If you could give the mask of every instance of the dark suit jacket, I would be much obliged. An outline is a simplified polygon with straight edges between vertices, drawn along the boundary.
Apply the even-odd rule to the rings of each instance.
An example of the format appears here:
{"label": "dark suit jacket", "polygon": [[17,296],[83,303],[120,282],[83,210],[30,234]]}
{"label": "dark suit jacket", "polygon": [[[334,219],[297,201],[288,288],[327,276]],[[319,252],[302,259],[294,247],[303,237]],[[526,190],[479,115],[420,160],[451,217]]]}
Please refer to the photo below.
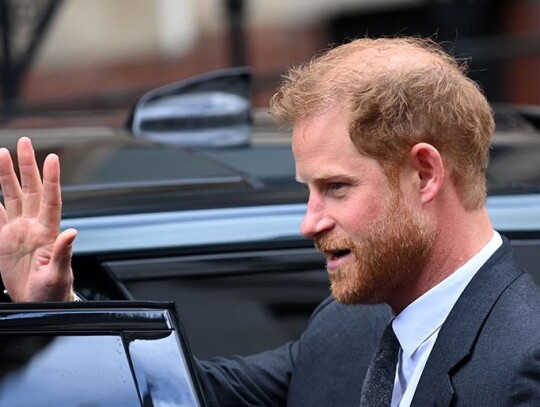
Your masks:
{"label": "dark suit jacket", "polygon": [[[478,272],[459,299],[443,326],[424,370],[412,402],[412,406],[540,406],[540,293],[528,274],[524,274],[518,266],[507,240]],[[228,359],[216,359],[210,362],[197,362],[204,391],[210,406],[358,407],[363,379],[379,337],[391,317],[390,309],[385,306],[342,306],[329,298],[317,308],[306,331],[298,341],[258,355]]]}

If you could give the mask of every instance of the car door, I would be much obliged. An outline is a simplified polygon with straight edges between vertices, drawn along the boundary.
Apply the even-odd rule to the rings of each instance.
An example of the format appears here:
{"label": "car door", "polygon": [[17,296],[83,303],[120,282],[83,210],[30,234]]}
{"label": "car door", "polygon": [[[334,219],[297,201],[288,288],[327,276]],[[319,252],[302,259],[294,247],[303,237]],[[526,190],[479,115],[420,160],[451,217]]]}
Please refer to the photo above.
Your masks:
{"label": "car door", "polygon": [[189,347],[179,326],[173,305],[169,303],[123,302],[96,302],[15,304],[5,303],[0,305],[0,353],[2,362],[0,366],[0,407],[16,407],[90,406],[113,407],[154,406],[201,407],[205,405],[193,367]]}

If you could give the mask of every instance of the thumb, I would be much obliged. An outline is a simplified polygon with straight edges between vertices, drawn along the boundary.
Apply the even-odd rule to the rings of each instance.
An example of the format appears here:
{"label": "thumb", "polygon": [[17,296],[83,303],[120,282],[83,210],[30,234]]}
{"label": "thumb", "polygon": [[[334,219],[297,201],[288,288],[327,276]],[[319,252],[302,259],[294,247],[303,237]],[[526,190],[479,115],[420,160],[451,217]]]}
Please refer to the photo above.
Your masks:
{"label": "thumb", "polygon": [[72,279],[71,261],[73,252],[73,243],[77,235],[77,230],[73,229],[68,229],[59,234],[54,244],[51,261],[52,271],[59,274],[57,277],[62,278],[66,278]]}

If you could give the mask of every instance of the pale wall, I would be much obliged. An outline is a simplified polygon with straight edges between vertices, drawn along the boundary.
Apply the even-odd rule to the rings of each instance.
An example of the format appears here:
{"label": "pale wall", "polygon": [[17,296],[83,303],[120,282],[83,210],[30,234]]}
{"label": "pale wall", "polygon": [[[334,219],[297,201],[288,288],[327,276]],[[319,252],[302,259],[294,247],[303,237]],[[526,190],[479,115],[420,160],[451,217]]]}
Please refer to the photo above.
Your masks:
{"label": "pale wall", "polygon": [[[45,70],[80,65],[113,63],[122,60],[156,55],[173,57],[181,55],[190,49],[203,32],[210,33],[223,32],[226,23],[225,2],[221,0],[66,0],[61,7],[47,39],[36,61],[35,69]],[[247,24],[252,25],[263,26],[309,26],[335,12],[351,9],[389,7],[393,5],[420,2],[424,0],[246,0]]]}

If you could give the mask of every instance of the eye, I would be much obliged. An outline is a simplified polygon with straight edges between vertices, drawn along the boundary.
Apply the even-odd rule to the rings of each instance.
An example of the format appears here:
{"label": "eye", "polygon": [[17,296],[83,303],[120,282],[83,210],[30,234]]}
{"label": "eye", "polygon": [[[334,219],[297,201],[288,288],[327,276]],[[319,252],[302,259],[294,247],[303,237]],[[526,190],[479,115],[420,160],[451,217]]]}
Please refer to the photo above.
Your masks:
{"label": "eye", "polygon": [[333,182],[329,185],[329,189],[335,191],[337,191],[344,188],[345,186],[345,184],[340,182]]}
{"label": "eye", "polygon": [[335,198],[342,198],[346,195],[347,189],[348,184],[347,184],[343,182],[331,182],[327,184],[326,188],[326,192],[328,196]]}

